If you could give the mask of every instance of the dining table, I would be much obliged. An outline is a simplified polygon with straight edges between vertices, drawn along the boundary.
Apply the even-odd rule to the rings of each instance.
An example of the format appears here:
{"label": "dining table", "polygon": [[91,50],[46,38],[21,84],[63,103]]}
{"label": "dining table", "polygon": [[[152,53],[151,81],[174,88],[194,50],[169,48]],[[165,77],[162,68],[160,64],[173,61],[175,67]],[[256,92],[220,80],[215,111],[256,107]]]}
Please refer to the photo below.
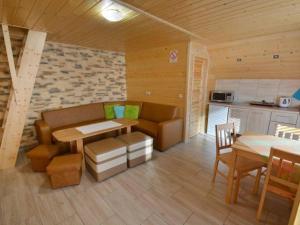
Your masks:
{"label": "dining table", "polygon": [[[276,136],[266,135],[251,133],[246,133],[241,136],[233,143],[231,147],[233,152],[233,158],[230,166],[229,167],[228,179],[226,195],[226,202],[231,204],[232,200],[234,177],[235,168],[234,167],[236,161],[238,157],[243,157],[254,160],[262,162],[268,163],[269,158],[272,147],[291,153],[295,154],[300,155],[300,141],[282,138]],[[300,214],[300,206],[299,208],[300,200],[300,187],[298,190],[293,206],[289,224],[294,224],[295,219],[300,217],[297,213]]]}

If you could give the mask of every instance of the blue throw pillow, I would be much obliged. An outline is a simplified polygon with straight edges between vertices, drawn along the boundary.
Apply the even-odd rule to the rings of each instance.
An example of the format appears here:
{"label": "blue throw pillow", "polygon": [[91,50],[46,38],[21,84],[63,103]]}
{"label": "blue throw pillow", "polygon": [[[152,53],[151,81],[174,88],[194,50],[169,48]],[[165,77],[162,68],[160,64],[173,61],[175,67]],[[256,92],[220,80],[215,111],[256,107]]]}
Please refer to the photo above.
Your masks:
{"label": "blue throw pillow", "polygon": [[125,106],[114,106],[114,110],[116,118],[124,118]]}

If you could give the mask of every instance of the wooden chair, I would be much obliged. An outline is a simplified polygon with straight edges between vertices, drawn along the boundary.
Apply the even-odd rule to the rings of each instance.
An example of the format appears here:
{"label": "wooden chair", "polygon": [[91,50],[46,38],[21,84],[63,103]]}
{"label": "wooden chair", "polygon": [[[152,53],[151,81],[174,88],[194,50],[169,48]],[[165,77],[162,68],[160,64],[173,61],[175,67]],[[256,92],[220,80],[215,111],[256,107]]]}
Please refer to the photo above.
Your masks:
{"label": "wooden chair", "polygon": [[268,167],[266,176],[263,190],[260,201],[259,206],[257,213],[257,219],[260,220],[265,200],[266,194],[267,192],[271,192],[280,196],[288,199],[292,201],[296,198],[297,190],[300,191],[300,156],[277,149],[272,148],[270,153],[270,157],[268,163]]}
{"label": "wooden chair", "polygon": [[[217,173],[229,180],[229,176],[225,174],[218,170],[219,163],[220,161],[228,167],[232,164],[233,156],[231,146],[236,139],[236,135],[235,128],[233,123],[226,124],[216,125],[216,156],[212,181],[214,184]],[[235,172],[236,174],[234,178],[236,182],[235,187],[234,202],[237,202],[240,184],[240,181],[243,177],[251,175],[248,173],[257,169],[257,173],[255,183],[253,190],[255,194],[258,192],[260,180],[261,176],[262,168],[266,164],[259,162],[255,161],[241,157],[240,156],[237,160],[235,167]]]}
{"label": "wooden chair", "polygon": [[278,124],[276,128],[276,131],[275,136],[288,139],[295,140],[300,140],[300,130],[299,128],[291,127],[279,124]]}

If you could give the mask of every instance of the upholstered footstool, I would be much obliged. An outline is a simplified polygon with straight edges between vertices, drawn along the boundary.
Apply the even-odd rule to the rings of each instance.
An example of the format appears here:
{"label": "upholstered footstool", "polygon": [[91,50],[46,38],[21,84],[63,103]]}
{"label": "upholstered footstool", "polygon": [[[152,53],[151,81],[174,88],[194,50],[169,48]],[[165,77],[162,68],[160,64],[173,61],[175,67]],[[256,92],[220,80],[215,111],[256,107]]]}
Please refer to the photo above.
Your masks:
{"label": "upholstered footstool", "polygon": [[85,145],[85,152],[86,168],[92,175],[97,181],[102,181],[119,173],[127,169],[126,146],[123,142],[115,138],[109,138],[92,143]]}
{"label": "upholstered footstool", "polygon": [[38,172],[45,172],[46,170],[46,168],[52,159],[54,157],[60,154],[60,147],[57,145],[39,145],[30,151],[26,154],[27,156],[31,161],[33,171]]}
{"label": "upholstered footstool", "polygon": [[49,175],[51,186],[54,188],[58,188],[73,185],[79,184],[81,179],[82,171],[82,157],[81,153],[76,153],[78,154],[70,154],[61,156],[57,156],[53,158],[53,159],[47,167],[47,174]]}
{"label": "upholstered footstool", "polygon": [[141,132],[132,132],[134,133],[130,133],[119,136],[118,138],[124,142],[127,146],[127,157],[128,167],[133,167],[145,162],[151,159],[152,158],[153,146],[153,138]]}

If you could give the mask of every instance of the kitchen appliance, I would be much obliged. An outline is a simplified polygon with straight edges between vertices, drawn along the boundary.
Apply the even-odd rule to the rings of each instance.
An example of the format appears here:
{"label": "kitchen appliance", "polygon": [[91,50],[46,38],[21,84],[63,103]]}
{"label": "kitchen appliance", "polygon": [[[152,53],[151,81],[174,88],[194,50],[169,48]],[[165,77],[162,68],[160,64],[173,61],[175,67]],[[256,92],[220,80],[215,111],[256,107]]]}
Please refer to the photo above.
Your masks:
{"label": "kitchen appliance", "polygon": [[215,126],[220,124],[224,124],[227,123],[228,117],[228,113],[229,107],[221,105],[215,104],[209,104],[208,122],[207,127],[207,134],[214,136],[215,136]]}
{"label": "kitchen appliance", "polygon": [[211,91],[210,101],[211,100],[213,102],[217,102],[232,103],[234,100],[234,92],[230,91],[226,91],[214,90],[215,91]]}
{"label": "kitchen appliance", "polygon": [[291,103],[291,97],[283,96],[281,97],[279,97],[279,106],[282,107],[289,107],[289,106]]}

